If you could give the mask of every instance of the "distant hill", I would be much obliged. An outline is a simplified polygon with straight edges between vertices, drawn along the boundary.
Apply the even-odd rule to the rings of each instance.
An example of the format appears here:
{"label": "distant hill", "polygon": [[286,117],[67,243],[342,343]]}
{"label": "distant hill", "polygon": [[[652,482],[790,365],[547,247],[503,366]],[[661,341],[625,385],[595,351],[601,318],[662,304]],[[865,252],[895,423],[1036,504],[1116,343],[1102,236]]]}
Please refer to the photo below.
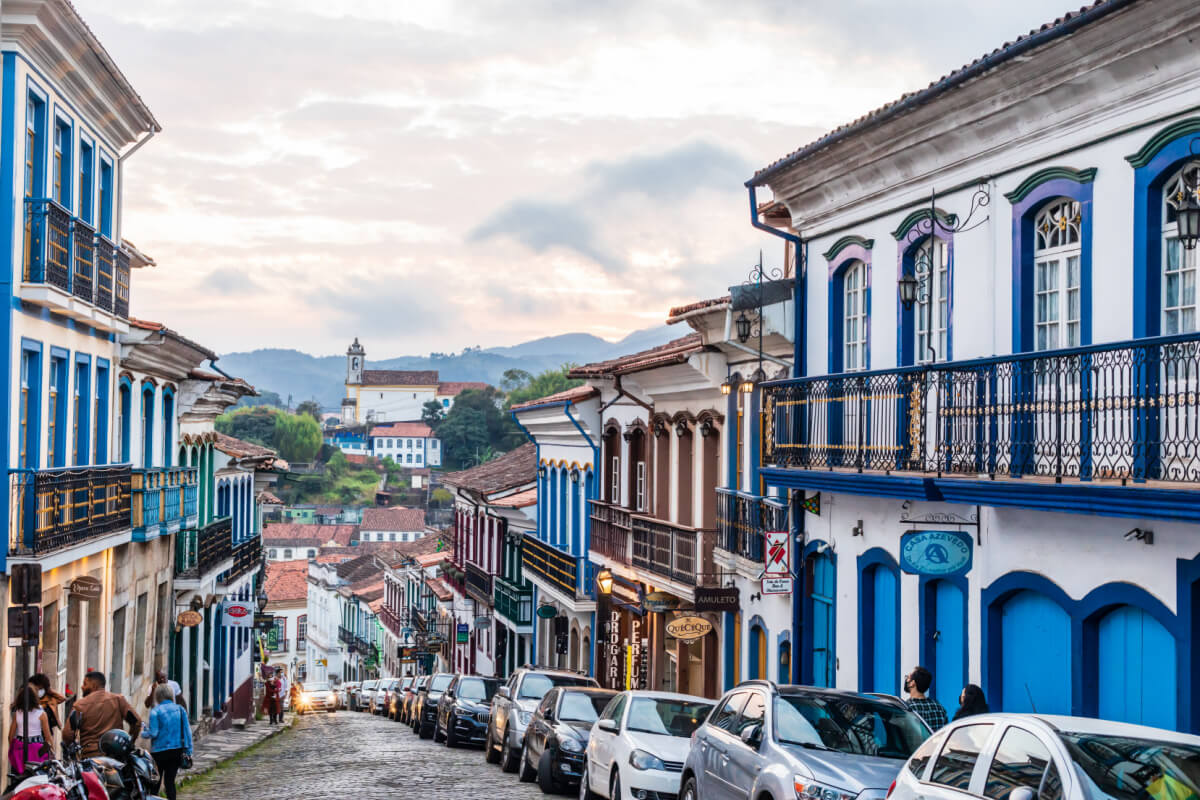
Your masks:
{"label": "distant hill", "polygon": [[[637,331],[617,342],[611,342],[590,334],[573,333],[541,338],[513,346],[466,350],[456,354],[433,353],[428,356],[403,356],[386,359],[372,358],[368,341],[367,367],[371,369],[438,370],[442,381],[483,381],[497,386],[506,370],[522,369],[534,374],[570,362],[579,364],[607,359],[657,346],[689,332],[677,326],[660,326]],[[292,349],[271,348],[222,355],[218,365],[226,372],[244,378],[259,389],[274,391],[286,400],[290,395],[294,404],[313,397],[327,410],[339,410],[344,391],[346,361],[344,355],[314,356]]]}

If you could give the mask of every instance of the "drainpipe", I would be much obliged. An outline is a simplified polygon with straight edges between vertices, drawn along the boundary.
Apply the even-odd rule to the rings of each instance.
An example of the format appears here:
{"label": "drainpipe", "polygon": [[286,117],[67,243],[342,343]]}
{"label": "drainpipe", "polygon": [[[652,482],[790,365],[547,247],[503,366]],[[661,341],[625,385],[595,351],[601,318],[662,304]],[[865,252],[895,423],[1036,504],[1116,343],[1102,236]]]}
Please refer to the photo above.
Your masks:
{"label": "drainpipe", "polygon": [[792,369],[793,377],[801,377],[806,374],[805,352],[805,325],[804,286],[806,279],[807,250],[804,241],[799,235],[790,233],[768,225],[759,220],[756,194],[757,186],[747,181],[752,226],[792,244],[795,249],[794,296],[794,360]]}
{"label": "drainpipe", "polygon": [[618,394],[611,401],[601,406],[599,412],[602,414],[604,410],[613,405],[622,397],[629,399],[639,406],[645,409],[653,416],[654,411],[653,407],[630,394],[623,389],[620,375],[614,375],[614,388]]}
{"label": "drainpipe", "polygon": [[117,189],[121,200],[115,204],[117,208],[114,241],[121,242],[123,231],[123,198],[124,194],[123,175],[123,168],[125,160],[153,138],[158,131],[154,126],[146,131],[144,136],[136,141],[132,146],[117,158]]}

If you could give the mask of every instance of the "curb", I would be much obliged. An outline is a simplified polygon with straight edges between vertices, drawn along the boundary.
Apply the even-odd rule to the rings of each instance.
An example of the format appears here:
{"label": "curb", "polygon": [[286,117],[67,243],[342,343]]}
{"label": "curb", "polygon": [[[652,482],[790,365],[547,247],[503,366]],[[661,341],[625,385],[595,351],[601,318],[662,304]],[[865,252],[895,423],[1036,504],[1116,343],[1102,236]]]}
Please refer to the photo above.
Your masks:
{"label": "curb", "polygon": [[189,770],[185,773],[181,773],[177,780],[177,787],[182,787],[198,779],[212,771],[219,766],[235,758],[269,740],[292,727],[296,719],[296,715],[292,713],[284,724],[269,728],[266,734],[242,748],[222,758],[213,761],[200,768]]}

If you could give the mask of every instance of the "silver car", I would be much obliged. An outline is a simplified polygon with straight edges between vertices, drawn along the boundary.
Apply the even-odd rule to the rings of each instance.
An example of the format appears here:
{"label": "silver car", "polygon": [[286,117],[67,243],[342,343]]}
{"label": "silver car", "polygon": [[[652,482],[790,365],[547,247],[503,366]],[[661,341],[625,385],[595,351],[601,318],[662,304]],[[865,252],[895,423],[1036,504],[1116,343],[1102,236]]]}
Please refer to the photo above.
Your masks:
{"label": "silver car", "polygon": [[1138,725],[1086,718],[1030,714],[987,714],[969,717],[947,725],[918,749],[897,778],[888,800],[964,800],[984,796],[998,800],[1091,800],[1196,797],[1197,766],[1200,762],[1200,737]]}
{"label": "silver car", "polygon": [[925,723],[898,700],[838,690],[776,684],[768,681],[748,681],[728,692],[692,736],[692,745],[682,771],[680,800],[747,800],[765,797],[805,800],[882,800],[906,761],[931,733]]}
{"label": "silver car", "polygon": [[550,689],[556,686],[577,686],[599,688],[597,681],[580,673],[554,669],[539,669],[527,665],[514,671],[505,685],[499,688],[492,700],[491,714],[485,739],[485,757],[488,763],[499,763],[505,772],[516,772],[524,742],[525,731],[539,703]]}

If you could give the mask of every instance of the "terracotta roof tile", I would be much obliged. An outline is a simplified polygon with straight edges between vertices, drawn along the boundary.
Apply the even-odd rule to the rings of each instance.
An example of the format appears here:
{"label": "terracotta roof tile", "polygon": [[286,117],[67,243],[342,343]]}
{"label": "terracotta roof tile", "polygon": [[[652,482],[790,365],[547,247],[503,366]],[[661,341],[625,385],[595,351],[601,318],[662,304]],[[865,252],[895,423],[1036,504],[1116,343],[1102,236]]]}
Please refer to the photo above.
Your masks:
{"label": "terracotta roof tile", "polygon": [[432,564],[453,556],[453,548],[451,543],[436,534],[428,534],[423,537],[414,541],[401,543],[388,543],[394,551],[392,558],[387,562],[393,567],[400,567],[411,558],[418,561],[427,560]]}
{"label": "terracotta roof tile", "polygon": [[287,522],[278,522],[265,524],[262,534],[264,542],[269,545],[277,540],[314,540],[324,544],[332,541],[341,546],[346,546],[359,538],[359,526],[351,524],[323,525],[311,523]]}
{"label": "terracotta roof tile", "polygon": [[275,495],[269,491],[265,490],[259,494],[259,500],[260,504],[279,505],[283,505],[283,501]]}
{"label": "terracotta roof tile", "polygon": [[266,569],[266,576],[264,584],[267,596],[270,601],[282,602],[306,599],[307,588],[308,562],[303,560],[268,562]]}
{"label": "terracotta roof tile", "polygon": [[426,585],[434,594],[439,601],[448,601],[452,599],[453,595],[449,587],[439,579],[428,578],[424,581]]}
{"label": "terracotta roof tile", "polygon": [[428,386],[440,384],[437,370],[412,371],[400,370],[364,370],[362,374],[362,385],[377,386]]}
{"label": "terracotta roof tile", "polygon": [[563,402],[577,402],[588,399],[598,394],[599,390],[588,384],[578,386],[537,399],[514,405],[511,410],[515,411],[545,404]]}
{"label": "terracotta roof tile", "polygon": [[216,448],[222,452],[235,458],[268,459],[277,459],[277,455],[274,450],[218,432],[217,435]]}
{"label": "terracotta roof tile", "polygon": [[668,324],[679,321],[684,316],[693,312],[699,311],[731,303],[732,299],[730,295],[726,295],[721,297],[698,301],[688,304],[671,308],[668,314],[667,320]]}
{"label": "terracotta roof tile", "polygon": [[489,388],[490,385],[484,382],[458,381],[440,382],[437,392],[437,396],[456,396],[466,390],[483,390]]}
{"label": "terracotta roof tile", "polygon": [[482,465],[465,470],[444,474],[440,480],[443,484],[486,494],[516,487],[536,481],[537,455],[536,444],[529,442]]}
{"label": "terracotta roof tile", "polygon": [[567,377],[590,378],[626,374],[669,364],[685,362],[689,356],[704,350],[701,334],[696,332],[651,349],[605,361],[572,368]]}
{"label": "terracotta roof tile", "polygon": [[505,508],[523,508],[536,505],[537,501],[537,490],[536,487],[492,501],[489,504],[496,507]]}
{"label": "terracotta roof tile", "polygon": [[369,434],[370,437],[404,437],[425,438],[433,436],[433,431],[428,425],[422,422],[398,422],[372,428]]}
{"label": "terracotta roof tile", "polygon": [[425,513],[423,509],[402,507],[364,508],[360,528],[369,531],[423,531],[425,524]]}

